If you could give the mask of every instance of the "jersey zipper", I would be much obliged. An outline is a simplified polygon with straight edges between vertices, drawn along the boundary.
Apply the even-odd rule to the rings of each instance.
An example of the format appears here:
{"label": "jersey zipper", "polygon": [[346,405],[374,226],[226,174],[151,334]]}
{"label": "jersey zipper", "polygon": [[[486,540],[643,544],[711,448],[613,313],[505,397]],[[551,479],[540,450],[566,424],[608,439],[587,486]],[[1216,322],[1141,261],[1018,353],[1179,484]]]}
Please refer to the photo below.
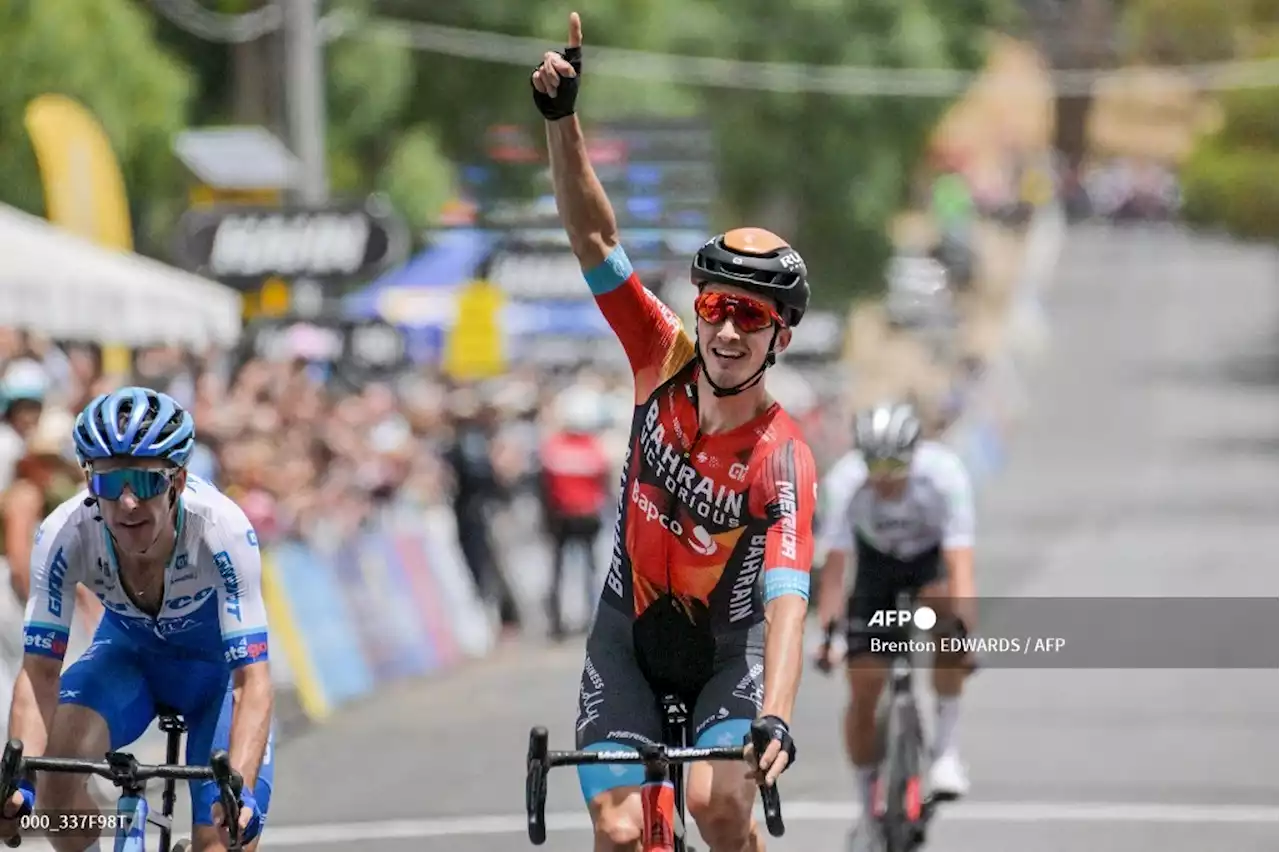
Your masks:
{"label": "jersey zipper", "polygon": [[[693,439],[688,448],[684,450],[682,458],[685,463],[689,463],[692,456],[698,444],[703,438],[699,427],[695,432]],[[678,508],[678,499],[675,492],[669,492],[668,517],[675,521]],[[672,558],[670,552],[666,561],[667,592],[670,596],[673,592],[671,563]],[[670,549],[670,536],[668,536],[668,546]]]}

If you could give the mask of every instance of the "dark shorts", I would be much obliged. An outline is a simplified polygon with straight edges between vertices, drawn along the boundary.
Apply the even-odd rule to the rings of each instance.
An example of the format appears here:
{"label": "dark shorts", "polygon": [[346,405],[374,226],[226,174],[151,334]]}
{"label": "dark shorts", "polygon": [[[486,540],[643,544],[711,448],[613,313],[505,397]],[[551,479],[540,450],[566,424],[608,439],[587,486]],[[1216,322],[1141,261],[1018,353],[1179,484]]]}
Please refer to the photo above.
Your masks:
{"label": "dark shorts", "polygon": [[[703,746],[742,744],[752,722],[758,715],[763,699],[764,623],[717,637],[708,679],[701,683],[690,683],[679,689],[651,683],[638,659],[633,630],[634,621],[609,605],[600,606],[587,643],[587,653],[581,682],[576,735],[577,748],[588,750],[634,750],[637,743],[661,743],[663,724],[661,700],[666,693],[679,694],[689,709],[695,745]],[[583,795],[587,802],[608,789],[642,785],[644,772],[641,765],[615,766],[580,766],[578,772]]]}
{"label": "dark shorts", "polygon": [[586,540],[593,543],[599,535],[602,527],[602,521],[598,514],[588,516],[560,516],[552,517],[548,523],[549,533],[556,542],[562,544],[571,540]]}
{"label": "dark shorts", "polygon": [[909,592],[913,601],[921,589],[943,578],[944,574],[940,548],[935,548],[910,560],[891,559],[859,542],[856,577],[853,590],[847,602],[847,657],[852,657],[872,653],[883,656],[886,652],[878,650],[873,653],[871,640],[875,638],[886,639],[901,638],[900,632],[892,628],[868,627],[867,623],[875,612],[897,609],[899,591]]}

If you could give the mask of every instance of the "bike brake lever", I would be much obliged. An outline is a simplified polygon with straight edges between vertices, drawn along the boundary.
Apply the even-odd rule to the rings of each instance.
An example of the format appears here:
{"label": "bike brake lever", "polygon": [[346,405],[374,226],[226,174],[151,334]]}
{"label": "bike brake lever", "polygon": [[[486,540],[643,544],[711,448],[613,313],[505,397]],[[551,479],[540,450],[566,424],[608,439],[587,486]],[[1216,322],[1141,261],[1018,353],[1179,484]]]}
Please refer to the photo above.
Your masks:
{"label": "bike brake lever", "polygon": [[222,749],[212,755],[210,763],[214,776],[219,788],[219,798],[222,805],[230,840],[229,852],[238,852],[243,848],[240,839],[239,817],[240,813],[240,794],[243,787],[243,777],[230,766],[229,754]]}
{"label": "bike brake lever", "polygon": [[[4,807],[17,789],[18,778],[21,773],[22,758],[24,747],[22,742],[17,739],[11,739],[5,745],[0,763],[0,810]],[[20,835],[16,834],[4,843],[9,848],[16,848],[21,845],[22,839]]]}
{"label": "bike brake lever", "polygon": [[[768,830],[771,836],[780,837],[786,832],[781,813],[780,795],[776,784],[769,786],[762,782],[759,787]],[[768,726],[757,720],[751,724],[750,736],[757,760],[767,749],[772,739]]]}

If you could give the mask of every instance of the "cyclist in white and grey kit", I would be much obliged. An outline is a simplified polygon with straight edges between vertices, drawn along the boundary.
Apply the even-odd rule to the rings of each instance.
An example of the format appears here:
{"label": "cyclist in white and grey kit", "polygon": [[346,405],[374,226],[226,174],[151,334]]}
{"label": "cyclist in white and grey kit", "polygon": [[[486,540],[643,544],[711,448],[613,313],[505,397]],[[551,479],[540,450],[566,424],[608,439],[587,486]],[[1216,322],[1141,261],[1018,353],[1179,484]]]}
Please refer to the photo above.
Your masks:
{"label": "cyclist in white and grey kit", "polygon": [[[963,633],[974,628],[973,548],[975,515],[970,478],[958,456],[944,444],[921,439],[921,423],[910,405],[880,405],[857,417],[854,449],[833,467],[824,481],[826,510],[818,543],[827,553],[818,594],[819,623],[833,625],[847,609],[848,636],[847,671],[851,691],[844,725],[847,751],[856,773],[867,813],[876,777],[875,708],[887,678],[886,660],[877,664],[871,641],[878,631],[865,624],[875,610],[895,610],[898,591],[907,589],[940,614],[935,632]],[[971,668],[968,660],[946,654],[935,662],[932,679],[938,700],[929,784],[933,794],[956,798],[967,793],[968,780],[954,743],[962,685]],[[856,571],[853,593],[845,601],[844,568],[852,556]]]}

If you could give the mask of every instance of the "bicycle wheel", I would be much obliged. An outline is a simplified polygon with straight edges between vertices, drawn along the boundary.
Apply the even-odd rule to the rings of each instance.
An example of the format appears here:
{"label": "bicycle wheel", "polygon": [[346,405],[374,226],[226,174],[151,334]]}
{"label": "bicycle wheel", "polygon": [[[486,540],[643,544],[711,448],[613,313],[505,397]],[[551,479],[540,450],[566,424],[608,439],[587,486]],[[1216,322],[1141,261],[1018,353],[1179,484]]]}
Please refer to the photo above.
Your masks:
{"label": "bicycle wheel", "polygon": [[921,814],[920,772],[922,741],[918,714],[912,697],[908,694],[895,696],[890,709],[886,734],[887,750],[885,765],[884,791],[886,807],[882,822],[886,852],[910,852],[915,849],[919,838],[918,831]]}

